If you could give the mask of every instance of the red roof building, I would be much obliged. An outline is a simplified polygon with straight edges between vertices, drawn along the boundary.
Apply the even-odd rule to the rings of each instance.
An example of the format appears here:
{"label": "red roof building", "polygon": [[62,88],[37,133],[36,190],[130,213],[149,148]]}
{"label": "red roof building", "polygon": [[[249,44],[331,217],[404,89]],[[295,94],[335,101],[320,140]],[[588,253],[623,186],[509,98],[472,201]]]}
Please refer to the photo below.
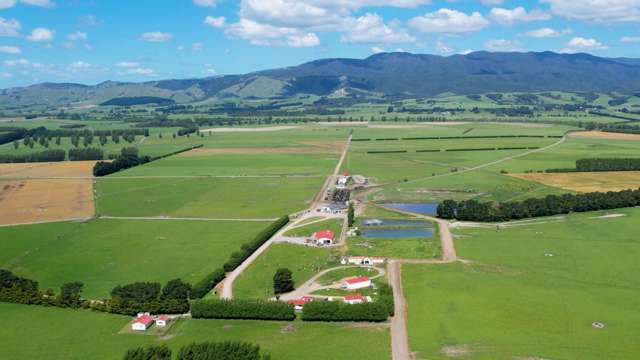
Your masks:
{"label": "red roof building", "polygon": [[131,329],[138,331],[143,331],[148,329],[154,322],[154,320],[151,316],[147,315],[141,315],[143,316],[138,316],[131,325]]}
{"label": "red roof building", "polygon": [[359,294],[356,294],[352,295],[348,295],[344,297],[344,302],[350,304],[356,304],[365,303],[369,300],[367,298]]}
{"label": "red roof building", "polygon": [[322,245],[329,245],[333,244],[334,240],[334,232],[330,230],[322,230],[314,233],[313,236],[316,242]]}
{"label": "red roof building", "polygon": [[367,277],[353,277],[355,278],[350,278],[345,280],[345,284],[342,286],[347,289],[352,290],[363,288],[371,287],[372,283],[370,279]]}

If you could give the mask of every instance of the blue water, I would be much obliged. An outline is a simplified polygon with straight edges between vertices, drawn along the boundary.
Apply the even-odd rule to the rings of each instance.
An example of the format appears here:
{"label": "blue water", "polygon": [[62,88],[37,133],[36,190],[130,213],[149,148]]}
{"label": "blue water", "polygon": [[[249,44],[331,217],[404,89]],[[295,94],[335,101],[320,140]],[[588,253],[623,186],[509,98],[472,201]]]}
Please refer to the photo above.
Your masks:
{"label": "blue water", "polygon": [[410,238],[429,237],[429,238],[433,236],[433,231],[430,229],[419,229],[412,228],[408,229],[368,229],[363,231],[361,235],[366,238]]}
{"label": "blue water", "polygon": [[363,219],[362,222],[364,226],[397,226],[420,227],[432,227],[432,223],[421,221],[401,220],[379,219]]}
{"label": "blue water", "polygon": [[385,204],[385,206],[396,209],[409,212],[417,213],[419,214],[434,215],[437,213],[438,203],[392,203],[390,204]]}

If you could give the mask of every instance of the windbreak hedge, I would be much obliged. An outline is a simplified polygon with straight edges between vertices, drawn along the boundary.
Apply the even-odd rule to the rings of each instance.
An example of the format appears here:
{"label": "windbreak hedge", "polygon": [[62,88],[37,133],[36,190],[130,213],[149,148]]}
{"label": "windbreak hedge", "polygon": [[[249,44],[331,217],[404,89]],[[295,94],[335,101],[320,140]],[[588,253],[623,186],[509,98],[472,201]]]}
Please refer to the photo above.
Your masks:
{"label": "windbreak hedge", "polygon": [[295,313],[294,306],[283,302],[277,301],[251,300],[239,299],[229,300],[210,299],[206,300],[198,300],[193,302],[191,306],[191,317],[196,318],[226,319],[265,320],[276,320],[291,321],[295,319]]}
{"label": "windbreak hedge", "polygon": [[219,283],[224,280],[226,274],[223,268],[218,268],[194,285],[191,294],[191,299],[199,299],[203,297],[208,293]]}
{"label": "windbreak hedge", "polygon": [[285,215],[270,225],[256,236],[253,241],[243,244],[240,251],[237,251],[232,254],[230,259],[223,265],[224,270],[228,272],[232,271],[236,268],[254,252],[274,235],[289,222],[289,216]]}
{"label": "windbreak hedge", "polygon": [[46,150],[41,152],[37,152],[28,154],[18,155],[0,155],[0,163],[17,163],[40,162],[55,162],[64,161],[66,157],[66,151],[59,149],[53,150]]}
{"label": "windbreak hedge", "polygon": [[351,321],[381,322],[386,321],[389,315],[389,311],[388,304],[384,304],[379,302],[356,304],[351,305],[340,301],[313,301],[304,306],[302,312],[302,321],[328,321],[332,322]]}

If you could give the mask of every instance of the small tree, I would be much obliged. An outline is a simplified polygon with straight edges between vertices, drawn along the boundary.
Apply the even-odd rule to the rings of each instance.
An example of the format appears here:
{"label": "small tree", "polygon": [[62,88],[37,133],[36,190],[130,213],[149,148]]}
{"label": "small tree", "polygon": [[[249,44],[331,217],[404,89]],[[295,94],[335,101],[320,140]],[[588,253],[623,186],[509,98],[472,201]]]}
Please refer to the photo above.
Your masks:
{"label": "small tree", "polygon": [[20,144],[21,143],[17,140],[16,140],[13,142],[14,148],[15,149],[17,150],[19,148]]}
{"label": "small tree", "polygon": [[355,213],[354,209],[353,204],[352,202],[349,202],[349,206],[347,216],[347,223],[348,227],[352,227],[354,223],[355,219]]}
{"label": "small tree", "polygon": [[61,142],[61,137],[59,136],[57,136],[55,140],[55,144],[58,146],[60,146]]}
{"label": "small tree", "polygon": [[294,283],[292,276],[292,272],[286,268],[279,268],[276,272],[273,278],[274,284],[274,294],[280,294],[290,292],[295,290]]}
{"label": "small tree", "polygon": [[81,306],[81,294],[84,284],[81,282],[73,282],[62,285],[60,295],[59,301],[61,305],[68,307],[76,308]]}

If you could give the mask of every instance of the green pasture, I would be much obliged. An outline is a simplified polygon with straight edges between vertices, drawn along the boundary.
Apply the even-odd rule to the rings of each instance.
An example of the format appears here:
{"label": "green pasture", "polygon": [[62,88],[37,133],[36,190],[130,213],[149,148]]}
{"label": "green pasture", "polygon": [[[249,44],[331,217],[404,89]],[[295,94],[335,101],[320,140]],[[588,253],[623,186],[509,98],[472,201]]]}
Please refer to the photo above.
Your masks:
{"label": "green pasture", "polygon": [[118,177],[141,176],[252,176],[256,175],[327,176],[332,172],[338,160],[338,155],[324,154],[226,154],[206,155],[183,155],[173,156],[127,170],[113,175]]}
{"label": "green pasture", "polygon": [[[408,302],[408,326],[411,348],[418,353],[418,358],[447,359],[446,352],[462,352],[469,359],[510,359],[523,358],[568,359],[637,359],[640,353],[635,334],[640,332],[640,282],[636,275],[640,269],[640,240],[635,236],[639,229],[640,209],[628,209],[567,216],[558,220],[541,219],[498,230],[494,228],[454,230],[458,255],[470,262],[445,265],[404,265],[402,271],[405,294]],[[595,322],[606,324],[604,329],[596,329],[591,325]],[[601,217],[608,214],[623,214],[623,217]]]}
{"label": "green pasture", "polygon": [[239,250],[241,245],[248,241],[269,224],[267,222],[173,221],[92,220],[84,223],[67,222],[9,227],[0,227],[0,268],[11,270],[19,275],[38,281],[42,289],[52,288],[58,291],[60,286],[67,282],[80,281],[85,284],[84,296],[91,298],[101,298],[108,297],[110,290],[117,285],[140,281],[153,281],[164,282],[177,278],[192,283],[199,281],[206,274],[221,266],[233,251]]}
{"label": "green pasture", "polygon": [[329,272],[320,277],[317,282],[323,285],[330,285],[341,280],[346,278],[366,276],[369,277],[375,277],[378,273],[376,270],[370,267],[363,267],[353,266],[351,267],[341,268]]}
{"label": "green pasture", "polygon": [[299,286],[309,279],[319,271],[332,265],[337,265],[339,261],[338,254],[326,249],[287,244],[273,244],[255,261],[249,266],[235,282],[233,290],[234,297],[243,298],[254,298],[267,299],[273,297],[273,277],[278,268],[287,268],[292,271],[295,286]]}
{"label": "green pasture", "polygon": [[322,177],[296,178],[271,177],[259,178],[192,178],[188,177],[144,178],[131,178],[106,177],[96,180],[96,212],[101,215],[122,216],[156,216],[226,218],[247,218],[272,219],[307,208],[307,203],[316,193],[324,181]]}
{"label": "green pasture", "polygon": [[362,236],[347,237],[348,251],[348,255],[353,256],[376,256],[407,259],[428,259],[437,258],[441,255],[440,241],[436,230],[434,227],[434,236],[427,238],[366,238]]}
{"label": "green pasture", "polygon": [[273,359],[299,359],[322,360],[326,359],[347,360],[365,357],[372,360],[385,360],[390,358],[390,338],[388,328],[382,326],[356,327],[350,324],[289,322],[215,320],[180,320],[163,336],[136,334],[119,334],[130,322],[130,317],[95,312],[0,303],[0,312],[3,316],[3,325],[0,329],[0,346],[3,360],[16,360],[46,358],[53,360],[71,360],[90,359],[103,360],[121,359],[128,348],[162,344],[168,345],[176,354],[180,347],[193,342],[216,341],[244,341],[259,344],[264,352],[269,353]]}

